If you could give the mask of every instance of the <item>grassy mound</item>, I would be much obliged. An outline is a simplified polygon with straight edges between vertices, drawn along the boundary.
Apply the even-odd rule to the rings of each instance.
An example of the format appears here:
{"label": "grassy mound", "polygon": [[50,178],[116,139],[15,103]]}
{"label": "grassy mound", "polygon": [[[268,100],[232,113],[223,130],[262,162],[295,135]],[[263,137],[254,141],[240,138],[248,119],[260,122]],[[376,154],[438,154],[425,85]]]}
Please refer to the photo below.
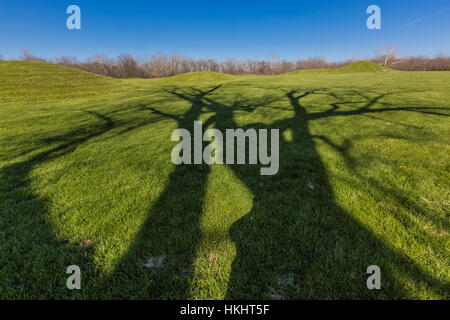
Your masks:
{"label": "grassy mound", "polygon": [[307,74],[318,74],[335,73],[336,71],[336,69],[306,69],[304,70],[297,70],[289,72],[282,74],[283,75],[290,75]]}
{"label": "grassy mound", "polygon": [[214,72],[204,71],[200,71],[202,72],[194,72],[182,74],[170,77],[165,80],[172,81],[194,81],[192,82],[200,81],[204,82],[215,81],[232,80],[236,77],[234,76],[229,74],[225,74]]}
{"label": "grassy mound", "polygon": [[338,73],[354,73],[375,72],[379,72],[392,71],[392,69],[387,68],[371,62],[367,61],[360,61],[353,63],[338,69],[317,69],[297,70],[283,74],[286,75],[311,74],[317,74]]}
{"label": "grassy mound", "polygon": [[354,63],[353,63],[343,67],[337,70],[337,71],[347,73],[368,72],[376,72],[393,71],[390,69],[368,61],[359,61]]}
{"label": "grassy mound", "polygon": [[116,85],[118,81],[114,79],[105,77],[84,71],[48,63],[38,62],[8,61],[0,62],[0,102],[4,102],[20,100],[28,100],[32,101],[39,100],[48,100],[71,97],[88,96],[97,93],[102,93]]}

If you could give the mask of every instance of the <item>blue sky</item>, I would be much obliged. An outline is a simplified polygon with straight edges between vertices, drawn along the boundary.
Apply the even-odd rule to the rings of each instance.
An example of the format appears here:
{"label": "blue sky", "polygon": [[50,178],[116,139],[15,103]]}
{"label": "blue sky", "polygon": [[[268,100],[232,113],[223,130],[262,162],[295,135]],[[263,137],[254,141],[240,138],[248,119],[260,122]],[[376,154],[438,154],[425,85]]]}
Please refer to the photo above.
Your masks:
{"label": "blue sky", "polygon": [[[177,53],[196,58],[208,57],[222,60],[228,57],[267,59],[271,53],[277,53],[282,59],[293,60],[312,57],[324,57],[332,61],[354,57],[365,58],[373,56],[378,46],[395,42],[404,54],[421,55],[450,54],[450,0],[372,0],[368,1],[352,0],[330,1],[244,0],[148,1],[129,0],[125,1],[89,0],[0,0],[0,52],[6,59],[20,56],[23,48],[27,48],[34,55],[50,58],[60,56],[75,56],[81,59],[100,53],[112,57],[125,53],[141,56],[159,53]],[[382,15],[382,30],[368,30],[366,26],[366,8],[373,4],[380,6]],[[81,8],[82,30],[68,30],[66,26],[66,8],[74,3]]]}

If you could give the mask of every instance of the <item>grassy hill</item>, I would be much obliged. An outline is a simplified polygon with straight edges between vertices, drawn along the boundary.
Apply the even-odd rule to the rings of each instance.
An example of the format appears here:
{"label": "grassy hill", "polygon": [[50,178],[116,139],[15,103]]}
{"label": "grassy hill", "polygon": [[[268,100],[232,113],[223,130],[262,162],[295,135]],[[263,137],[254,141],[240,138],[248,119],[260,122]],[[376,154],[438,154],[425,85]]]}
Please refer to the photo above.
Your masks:
{"label": "grassy hill", "polygon": [[346,66],[342,67],[338,69],[318,69],[298,70],[287,73],[284,75],[312,74],[323,74],[346,73],[361,73],[376,72],[380,72],[393,71],[393,70],[368,61],[357,61],[359,62],[352,63]]}
{"label": "grassy hill", "polygon": [[215,72],[204,71],[200,72],[194,72],[182,74],[174,76],[167,78],[167,81],[171,82],[174,81],[194,81],[192,82],[200,81],[204,82],[205,81],[223,81],[236,79],[236,77],[232,75],[228,74],[219,73]]}
{"label": "grassy hill", "polygon": [[[359,63],[344,69],[358,72],[301,72],[284,76],[232,76],[210,73],[189,74],[161,80],[117,80],[49,64],[21,62],[1,62],[0,71],[0,299],[89,298],[170,299],[311,299],[434,299],[448,299],[450,290],[449,237],[450,160],[449,156],[450,72],[372,72],[369,77],[362,71],[376,67]],[[235,128],[280,130],[280,167],[277,176],[260,176],[260,165],[173,165],[171,159],[173,129],[184,128],[192,132],[195,119],[223,131]],[[66,268],[78,264],[82,273],[82,290],[68,291]],[[368,290],[366,270],[371,264],[381,267],[382,290]]]}
{"label": "grassy hill", "polygon": [[352,63],[337,70],[340,72],[354,73],[361,72],[381,72],[392,71],[392,69],[385,67],[379,65],[371,62],[365,61],[359,61],[354,63]]}
{"label": "grassy hill", "polygon": [[118,82],[113,79],[94,74],[76,69],[61,66],[48,63],[38,62],[4,61],[0,61],[0,103],[19,99],[33,101],[55,99],[63,99],[71,97],[76,98],[89,96],[95,94],[101,94],[115,87]]}

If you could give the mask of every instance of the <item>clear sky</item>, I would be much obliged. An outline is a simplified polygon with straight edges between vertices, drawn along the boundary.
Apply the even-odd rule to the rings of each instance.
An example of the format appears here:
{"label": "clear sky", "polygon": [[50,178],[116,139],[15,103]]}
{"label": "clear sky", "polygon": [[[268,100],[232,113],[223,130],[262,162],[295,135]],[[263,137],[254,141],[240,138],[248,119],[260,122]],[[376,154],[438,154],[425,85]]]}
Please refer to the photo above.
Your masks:
{"label": "clear sky", "polygon": [[[34,55],[50,58],[61,56],[75,56],[81,59],[98,54],[114,57],[125,52],[139,56],[161,53],[169,54],[174,52],[196,58],[208,57],[220,60],[230,57],[267,59],[272,52],[284,59],[293,60],[312,57],[324,57],[332,61],[355,57],[364,58],[373,56],[378,46],[395,42],[404,54],[421,55],[450,54],[450,0],[333,0],[290,1],[286,0],[240,0],[175,0],[171,1],[133,0],[120,1],[104,0],[0,0],[0,52],[6,59],[21,56],[22,49],[26,48]],[[365,11],[372,3],[381,7],[382,30],[367,30],[366,21],[369,16]],[[81,8],[82,30],[68,30],[66,26],[67,7],[74,4]]]}

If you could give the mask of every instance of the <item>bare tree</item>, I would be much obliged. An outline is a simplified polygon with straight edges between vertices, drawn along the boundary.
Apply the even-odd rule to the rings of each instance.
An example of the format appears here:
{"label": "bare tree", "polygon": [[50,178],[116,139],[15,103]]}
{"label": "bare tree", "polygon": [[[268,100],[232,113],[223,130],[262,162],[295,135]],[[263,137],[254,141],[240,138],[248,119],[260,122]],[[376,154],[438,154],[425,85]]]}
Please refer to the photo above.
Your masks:
{"label": "bare tree", "polygon": [[422,56],[408,57],[403,58],[397,61],[391,66],[393,69],[405,71],[450,71],[450,56],[438,55],[436,57],[432,58]]}
{"label": "bare tree", "polygon": [[382,60],[383,62],[383,66],[386,67],[393,64],[396,59],[400,56],[400,53],[398,49],[396,44],[390,44],[386,46],[380,46],[378,49],[378,54],[379,52],[378,58]]}
{"label": "bare tree", "polygon": [[[222,63],[209,58],[203,59],[195,59],[175,54],[169,56],[162,54],[137,58],[127,54],[122,55],[115,59],[108,58],[103,55],[97,55],[82,62],[73,57],[60,57],[53,60],[47,60],[33,56],[25,49],[21,60],[30,61],[44,61],[116,78],[153,78],[166,77],[189,72],[206,71],[219,72],[238,75],[245,74],[274,75],[289,72],[294,70],[315,69],[336,69],[360,60],[359,58],[353,58],[345,61],[335,62],[329,62],[323,58],[313,58],[292,62],[284,60],[280,61],[278,55],[270,54],[271,60],[264,61],[248,59],[228,58]],[[395,45],[379,48],[381,54],[370,61],[398,70],[409,71],[450,71],[450,56],[438,55],[433,58],[419,56],[413,57],[403,57],[399,60],[399,53]]]}
{"label": "bare tree", "polygon": [[276,75],[275,74],[277,68],[279,57],[277,54],[273,53],[270,54],[271,59],[271,63],[272,75]]}
{"label": "bare tree", "polygon": [[121,75],[121,77],[128,78],[135,78],[140,77],[143,73],[135,58],[132,56],[128,54],[123,54],[118,57],[118,62],[117,62]]}
{"label": "bare tree", "polygon": [[294,65],[293,63],[289,61],[283,60],[280,65],[279,73],[286,73],[294,70]]}
{"label": "bare tree", "polygon": [[333,68],[337,67],[332,65],[334,64],[331,64],[326,60],[322,58],[310,58],[307,60],[298,60],[296,63],[296,68],[297,70],[308,69],[321,69]]}
{"label": "bare tree", "polygon": [[37,57],[30,54],[27,49],[23,49],[23,57],[22,55],[21,60],[26,61],[35,61],[46,62],[46,60],[42,58]]}

